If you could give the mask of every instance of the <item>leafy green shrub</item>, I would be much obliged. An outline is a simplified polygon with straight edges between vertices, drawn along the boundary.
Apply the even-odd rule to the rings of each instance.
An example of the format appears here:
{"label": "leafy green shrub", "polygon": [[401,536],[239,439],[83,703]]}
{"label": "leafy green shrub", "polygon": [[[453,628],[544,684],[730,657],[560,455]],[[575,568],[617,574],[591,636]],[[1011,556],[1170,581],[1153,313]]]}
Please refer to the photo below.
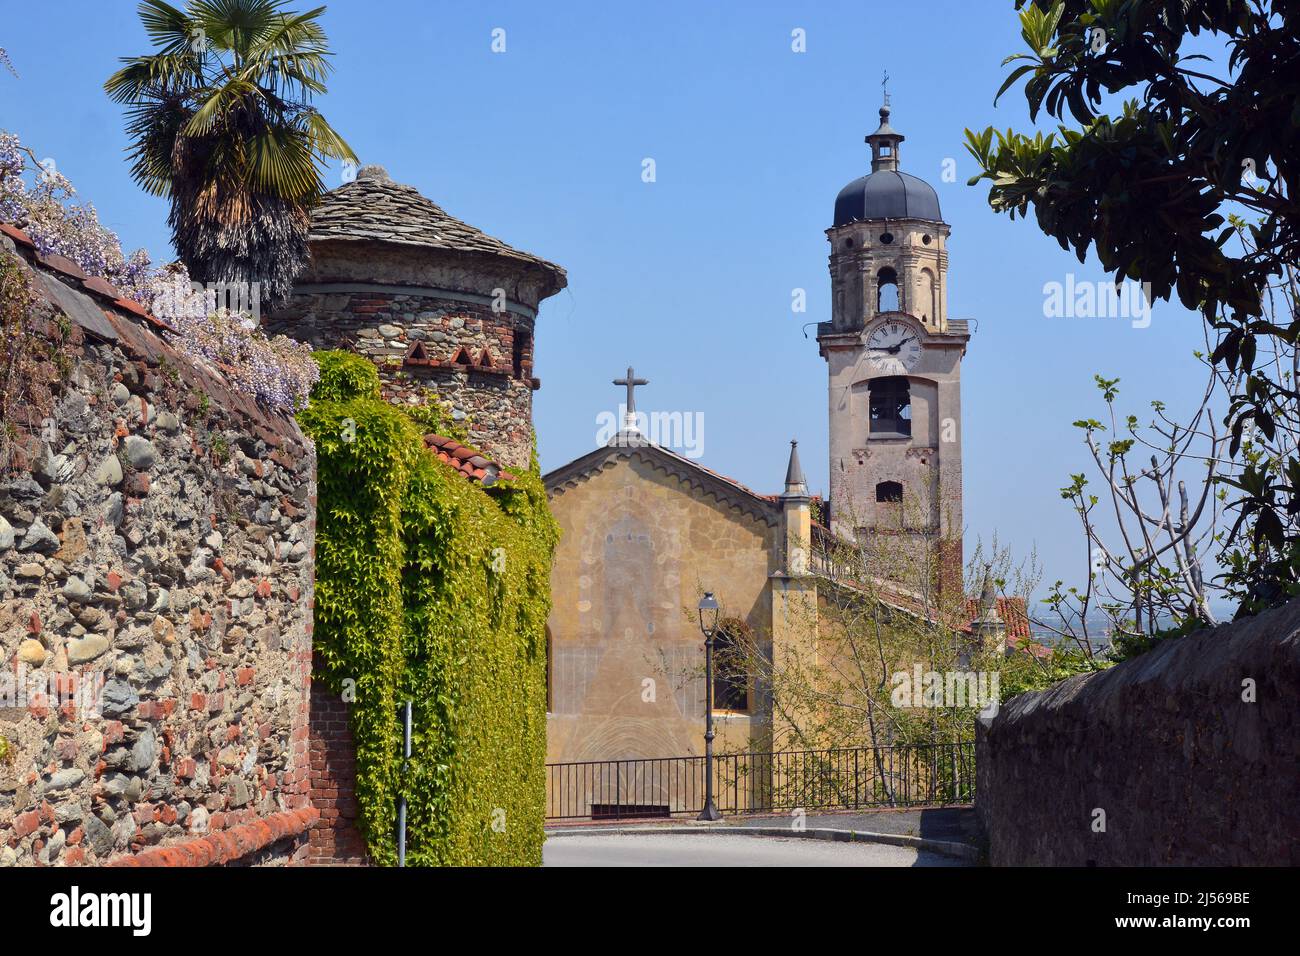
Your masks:
{"label": "leafy green shrub", "polygon": [[[424,450],[421,427],[407,413],[382,401],[375,367],[367,360],[347,353],[320,353],[321,379],[300,421],[316,443],[318,459],[315,619],[315,649],[325,685],[351,699],[350,716],[355,742],[361,828],[376,862],[395,862],[397,798],[404,793],[408,802],[408,863],[415,865],[535,865],[541,863],[545,748],[545,621],[550,609],[549,570],[558,533],[535,462],[530,471],[487,490],[472,484]],[[413,700],[413,755],[408,765],[403,759],[400,705]]]}

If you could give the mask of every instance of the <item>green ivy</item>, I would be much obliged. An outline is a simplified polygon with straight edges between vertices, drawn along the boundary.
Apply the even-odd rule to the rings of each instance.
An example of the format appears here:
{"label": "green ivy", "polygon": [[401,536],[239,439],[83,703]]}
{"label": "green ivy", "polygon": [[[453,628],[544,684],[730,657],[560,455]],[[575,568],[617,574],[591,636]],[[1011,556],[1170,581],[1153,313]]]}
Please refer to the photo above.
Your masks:
{"label": "green ivy", "polygon": [[[396,861],[396,808],[399,795],[408,798],[407,860],[410,865],[538,865],[541,860],[545,748],[545,622],[550,608],[549,571],[558,534],[535,461],[529,471],[488,490],[472,483],[424,450],[421,423],[382,400],[375,365],[348,352],[317,353],[322,377],[299,421],[316,443],[318,462],[315,616],[315,650],[324,684],[350,701],[361,825],[373,859],[385,865]],[[413,700],[412,759],[403,761],[399,706]]]}

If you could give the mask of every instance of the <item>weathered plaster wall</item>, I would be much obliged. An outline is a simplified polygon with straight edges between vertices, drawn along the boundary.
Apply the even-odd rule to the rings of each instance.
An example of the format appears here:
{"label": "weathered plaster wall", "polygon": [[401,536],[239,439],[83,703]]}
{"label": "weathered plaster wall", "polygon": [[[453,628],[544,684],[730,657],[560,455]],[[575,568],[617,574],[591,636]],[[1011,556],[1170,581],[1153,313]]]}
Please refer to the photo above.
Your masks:
{"label": "weathered plaster wall", "polygon": [[77,291],[83,303],[109,319],[98,335],[73,327],[75,361],[56,389],[45,426],[27,443],[29,467],[0,477],[0,731],[9,743],[9,760],[0,763],[0,865],[100,863],[155,846],[167,846],[232,829],[240,836],[207,858],[225,860],[263,828],[275,842],[255,862],[274,863],[305,857],[304,841],[288,831],[308,820],[307,733],[315,492],[313,452],[291,420],[268,415],[226,387],[218,374],[191,364],[128,314],[102,308],[102,300]]}
{"label": "weathered plaster wall", "polygon": [[[778,553],[779,527],[704,495],[639,456],[619,461],[558,494],[551,491],[551,508],[563,530],[552,571],[553,608],[549,622],[551,645],[551,712],[548,718],[548,762],[674,756],[703,753],[704,694],[702,641],[695,609],[702,590],[713,590],[726,613],[742,619],[758,634],[770,634],[771,601],[767,586]],[[718,719],[717,750],[744,748],[752,735],[763,734],[762,714],[734,714]],[[644,699],[644,680],[655,681],[654,700]]]}
{"label": "weathered plaster wall", "polygon": [[1017,696],[986,726],[977,720],[977,808],[989,840],[990,861],[995,865],[1300,865],[1300,600],[1263,615],[1164,643],[1151,652],[1101,673],[1071,678],[1046,691]]}

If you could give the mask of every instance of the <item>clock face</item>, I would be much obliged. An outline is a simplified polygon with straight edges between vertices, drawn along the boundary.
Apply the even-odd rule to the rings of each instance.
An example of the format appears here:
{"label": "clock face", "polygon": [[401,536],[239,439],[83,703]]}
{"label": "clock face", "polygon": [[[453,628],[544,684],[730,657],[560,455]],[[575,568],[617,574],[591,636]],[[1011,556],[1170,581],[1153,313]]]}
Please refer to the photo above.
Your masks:
{"label": "clock face", "polygon": [[868,359],[875,370],[887,374],[904,374],[915,369],[921,357],[920,333],[911,326],[902,322],[888,321],[876,327],[868,336],[866,342]]}

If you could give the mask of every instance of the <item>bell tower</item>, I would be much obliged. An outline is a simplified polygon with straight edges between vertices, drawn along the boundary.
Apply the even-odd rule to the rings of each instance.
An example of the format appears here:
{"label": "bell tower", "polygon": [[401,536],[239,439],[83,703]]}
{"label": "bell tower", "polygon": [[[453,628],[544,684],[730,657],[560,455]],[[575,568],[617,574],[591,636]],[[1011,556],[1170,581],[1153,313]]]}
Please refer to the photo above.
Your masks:
{"label": "bell tower", "polygon": [[966,320],[949,319],[947,283],[949,225],[943,221],[936,190],[924,181],[900,170],[900,146],[905,137],[892,127],[887,98],[876,130],[864,138],[871,148],[871,172],[849,183],[836,197],[833,224],[829,230],[832,319],[818,324],[819,352],[828,364],[831,528],[838,537],[882,544],[880,554],[895,546],[925,559],[933,570],[930,580],[947,594],[960,594],[962,562],[962,499],[960,366],[969,338]]}

